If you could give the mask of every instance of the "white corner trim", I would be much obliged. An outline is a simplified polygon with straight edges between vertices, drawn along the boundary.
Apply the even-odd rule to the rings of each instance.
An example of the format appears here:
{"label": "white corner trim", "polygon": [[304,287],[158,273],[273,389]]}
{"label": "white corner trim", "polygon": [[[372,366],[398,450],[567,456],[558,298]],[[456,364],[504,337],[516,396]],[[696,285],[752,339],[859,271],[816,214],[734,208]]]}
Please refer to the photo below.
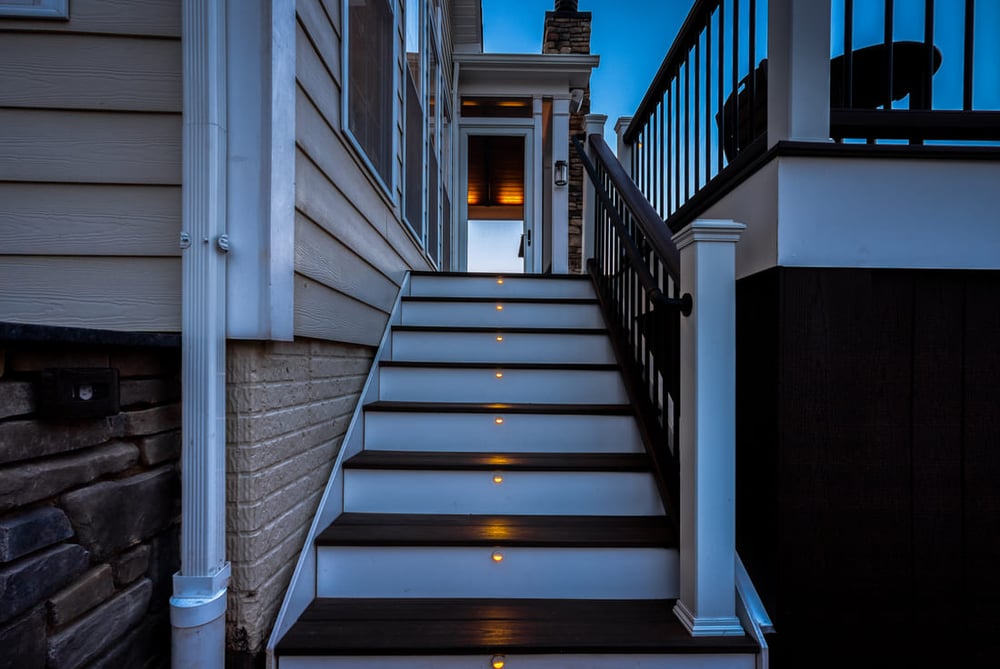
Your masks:
{"label": "white corner trim", "polygon": [[227,269],[228,287],[227,336],[240,339],[292,340],[294,331],[295,27],[294,4],[276,0],[246,0],[237,11],[227,15],[228,103],[228,228],[233,247]]}
{"label": "white corner trim", "polygon": [[21,0],[20,2],[14,1],[0,2],[0,17],[27,18],[66,20],[70,19],[69,8],[69,0]]}

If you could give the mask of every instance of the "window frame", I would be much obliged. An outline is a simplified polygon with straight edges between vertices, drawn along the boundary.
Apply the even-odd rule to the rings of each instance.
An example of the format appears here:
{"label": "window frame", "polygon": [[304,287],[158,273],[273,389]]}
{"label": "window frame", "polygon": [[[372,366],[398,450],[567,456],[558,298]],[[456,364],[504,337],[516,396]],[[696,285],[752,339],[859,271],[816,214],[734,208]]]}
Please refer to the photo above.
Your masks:
{"label": "window frame", "polygon": [[68,20],[70,17],[69,0],[33,0],[33,4],[0,1],[0,17],[7,18],[25,18],[59,20]]}
{"label": "window frame", "polygon": [[400,52],[399,23],[401,14],[396,0],[384,0],[391,17],[390,35],[392,46],[392,52],[388,66],[392,76],[390,96],[392,110],[388,131],[390,135],[389,182],[381,174],[370,157],[367,151],[351,129],[350,104],[350,45],[351,33],[349,17],[350,9],[350,0],[342,0],[342,28],[341,74],[342,78],[341,95],[341,129],[354,151],[366,167],[369,177],[373,179],[382,195],[393,205],[401,205],[402,197],[397,195],[395,186],[399,183],[399,167],[400,133],[396,130],[400,120],[399,88],[400,80],[399,66]]}

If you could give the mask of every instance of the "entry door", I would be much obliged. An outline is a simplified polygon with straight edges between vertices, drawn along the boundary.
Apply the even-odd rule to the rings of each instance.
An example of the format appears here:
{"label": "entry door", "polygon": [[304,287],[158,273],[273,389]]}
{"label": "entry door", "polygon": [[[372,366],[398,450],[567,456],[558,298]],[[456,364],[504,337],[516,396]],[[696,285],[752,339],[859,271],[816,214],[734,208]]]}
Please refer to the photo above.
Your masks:
{"label": "entry door", "polygon": [[535,209],[536,198],[534,133],[532,128],[507,127],[465,127],[461,133],[461,156],[460,213],[457,256],[464,271],[530,273],[539,271],[541,252],[540,226]]}

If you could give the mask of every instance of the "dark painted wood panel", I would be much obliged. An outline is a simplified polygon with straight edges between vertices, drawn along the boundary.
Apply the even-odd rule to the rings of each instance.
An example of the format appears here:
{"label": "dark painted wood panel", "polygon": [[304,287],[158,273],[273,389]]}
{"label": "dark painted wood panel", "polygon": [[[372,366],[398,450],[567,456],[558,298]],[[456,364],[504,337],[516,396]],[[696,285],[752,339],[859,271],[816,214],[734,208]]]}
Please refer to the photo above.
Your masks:
{"label": "dark painted wood panel", "polygon": [[[869,646],[865,656],[872,666],[1000,666],[1000,451],[1000,272],[777,268],[738,282],[737,458],[738,544],[778,629],[772,643],[772,668],[856,666],[855,648]],[[851,644],[829,648],[831,629],[846,633]],[[817,658],[817,646],[831,649]]]}

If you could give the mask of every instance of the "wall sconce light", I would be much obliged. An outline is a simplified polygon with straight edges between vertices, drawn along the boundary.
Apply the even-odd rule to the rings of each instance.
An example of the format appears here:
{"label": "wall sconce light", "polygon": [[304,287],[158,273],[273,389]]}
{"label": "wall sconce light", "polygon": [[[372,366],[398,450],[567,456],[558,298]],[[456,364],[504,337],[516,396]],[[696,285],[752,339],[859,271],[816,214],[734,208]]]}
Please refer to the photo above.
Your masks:
{"label": "wall sconce light", "polygon": [[560,187],[567,185],[568,175],[568,165],[566,160],[558,160],[555,162],[553,174],[555,186]]}

